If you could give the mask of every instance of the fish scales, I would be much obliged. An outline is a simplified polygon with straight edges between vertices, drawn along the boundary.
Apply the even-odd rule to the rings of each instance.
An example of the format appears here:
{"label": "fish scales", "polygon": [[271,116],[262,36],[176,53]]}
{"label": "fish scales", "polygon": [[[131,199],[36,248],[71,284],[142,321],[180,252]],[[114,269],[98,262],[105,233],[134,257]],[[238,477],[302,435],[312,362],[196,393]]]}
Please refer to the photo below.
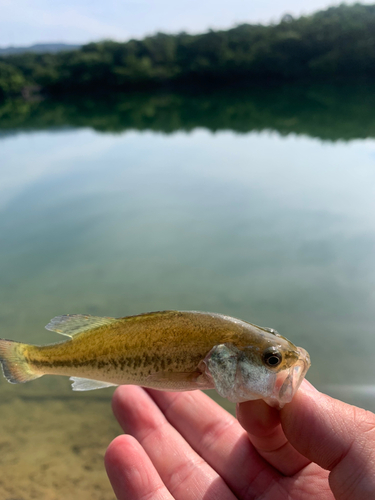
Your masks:
{"label": "fish scales", "polygon": [[[92,368],[102,370],[107,374],[113,372],[123,378],[123,382],[136,380],[140,376],[145,376],[162,371],[171,371],[194,372],[199,362],[214,344],[231,341],[234,332],[229,332],[227,327],[218,328],[213,317],[209,315],[194,315],[190,313],[176,313],[172,312],[137,316],[119,319],[110,325],[106,325],[81,333],[69,341],[42,347],[32,346],[27,348],[25,355],[31,365],[38,369],[42,369],[46,374],[75,375],[88,376]],[[241,328],[236,328],[240,334]]]}
{"label": "fish scales", "polygon": [[163,390],[183,390],[216,388],[220,394],[234,401],[262,398],[274,407],[291,397],[287,391],[294,393],[310,365],[308,354],[271,329],[261,327],[220,314],[191,311],[162,311],[121,318],[103,318],[78,315],[56,317],[47,325],[47,329],[69,336],[69,340],[44,346],[34,346],[0,339],[0,361],[7,380],[13,383],[24,382],[45,375],[64,375],[73,377],[75,390],[84,390],[122,384],[135,384]]}

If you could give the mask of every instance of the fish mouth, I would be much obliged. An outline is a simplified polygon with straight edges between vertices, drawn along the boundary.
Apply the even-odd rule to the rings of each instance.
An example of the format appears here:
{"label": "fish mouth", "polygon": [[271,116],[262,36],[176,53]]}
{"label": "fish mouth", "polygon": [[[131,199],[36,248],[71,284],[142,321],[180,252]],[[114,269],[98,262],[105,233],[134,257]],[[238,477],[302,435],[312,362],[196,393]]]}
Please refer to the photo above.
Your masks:
{"label": "fish mouth", "polygon": [[311,364],[309,355],[305,349],[297,347],[298,359],[288,370],[284,370],[278,374],[276,381],[273,395],[268,403],[281,409],[286,403],[289,403],[298,389],[304,378]]}

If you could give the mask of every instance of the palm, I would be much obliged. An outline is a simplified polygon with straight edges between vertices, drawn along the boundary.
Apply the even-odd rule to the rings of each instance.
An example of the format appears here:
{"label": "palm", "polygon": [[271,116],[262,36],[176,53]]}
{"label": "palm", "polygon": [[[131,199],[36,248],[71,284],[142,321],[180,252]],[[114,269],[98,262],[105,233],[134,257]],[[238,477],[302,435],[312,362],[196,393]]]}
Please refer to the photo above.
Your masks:
{"label": "palm", "polygon": [[238,414],[242,424],[251,433],[250,437],[237,420],[201,392],[172,393],[149,391],[133,386],[122,386],[116,391],[113,402],[114,413],[125,431],[135,437],[123,435],[118,438],[110,445],[106,457],[107,470],[113,486],[119,500],[161,499],[205,500],[254,499],[274,500],[292,499],[301,500],[318,499],[334,499],[328,484],[328,472],[299,454],[286,439],[280,425],[279,412],[270,408],[261,401],[243,403]]}

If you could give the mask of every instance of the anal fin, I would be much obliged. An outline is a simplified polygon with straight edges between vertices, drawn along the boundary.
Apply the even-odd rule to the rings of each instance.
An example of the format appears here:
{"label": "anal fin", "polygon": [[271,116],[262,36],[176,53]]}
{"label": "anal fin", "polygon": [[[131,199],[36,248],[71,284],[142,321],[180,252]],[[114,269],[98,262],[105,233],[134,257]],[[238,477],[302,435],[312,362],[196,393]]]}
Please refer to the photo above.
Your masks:
{"label": "anal fin", "polygon": [[118,384],[113,384],[111,383],[88,379],[76,377],[70,377],[70,379],[73,383],[72,382],[72,387],[73,391],[86,391],[105,388],[110,387],[116,386]]}

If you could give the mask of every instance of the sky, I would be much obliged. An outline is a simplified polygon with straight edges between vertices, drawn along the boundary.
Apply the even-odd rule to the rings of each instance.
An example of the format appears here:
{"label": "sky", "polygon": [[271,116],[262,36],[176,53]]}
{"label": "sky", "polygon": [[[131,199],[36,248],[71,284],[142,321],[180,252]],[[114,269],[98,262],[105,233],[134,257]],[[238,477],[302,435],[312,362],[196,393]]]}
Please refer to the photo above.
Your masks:
{"label": "sky", "polygon": [[[210,29],[225,29],[241,23],[264,23],[277,22],[286,13],[296,16],[308,14],[342,2],[333,0],[268,0],[109,0],[0,0],[0,47],[30,45],[36,43],[47,43],[60,42],[80,44],[105,39],[123,41],[133,38],[140,38],[157,32],[176,33],[183,31],[194,33],[204,32]],[[365,0],[361,3],[374,4],[375,0]]]}

